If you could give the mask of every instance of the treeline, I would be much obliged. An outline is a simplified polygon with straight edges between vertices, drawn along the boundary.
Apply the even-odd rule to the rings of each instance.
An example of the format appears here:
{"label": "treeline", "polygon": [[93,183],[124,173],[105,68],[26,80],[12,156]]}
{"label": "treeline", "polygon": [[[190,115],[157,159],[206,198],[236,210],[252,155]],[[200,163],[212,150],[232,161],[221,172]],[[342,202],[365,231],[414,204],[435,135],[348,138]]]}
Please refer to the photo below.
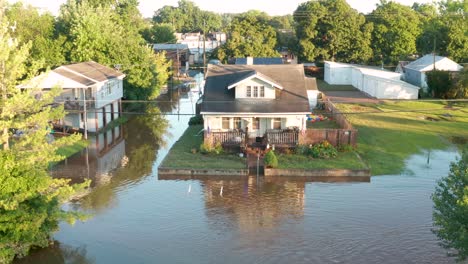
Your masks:
{"label": "treeline", "polygon": [[10,30],[11,37],[19,41],[19,45],[31,45],[30,56],[26,66],[29,72],[33,72],[72,63],[93,60],[101,64],[118,69],[128,75],[124,80],[124,97],[128,99],[153,99],[158,96],[161,86],[165,84],[168,77],[168,63],[163,55],[154,53],[152,47],[148,46],[143,37],[142,33],[147,23],[142,17],[138,9],[138,1],[134,0],[68,0],[61,8],[57,18],[48,13],[40,13],[35,7],[27,6],[19,2],[6,7],[6,16]]}
{"label": "treeline", "polygon": [[[394,64],[400,60],[405,60],[414,55],[424,55],[434,51],[440,55],[449,57],[458,62],[468,62],[468,2],[463,0],[448,0],[440,1],[435,4],[415,4],[411,7],[387,0],[381,0],[374,11],[366,15],[355,10],[344,0],[333,0],[311,1],[300,4],[292,15],[272,17],[263,12],[251,11],[241,14],[217,14],[201,10],[192,2],[185,0],[180,0],[177,7],[166,6],[156,11],[152,21],[152,28],[164,26],[175,32],[224,31],[228,34],[227,43],[216,51],[215,56],[224,61],[232,57],[254,56],[258,57],[278,55],[277,51],[285,48],[297,54],[301,62],[307,62],[328,60],[359,63]],[[159,42],[170,42],[170,39],[153,39]]]}

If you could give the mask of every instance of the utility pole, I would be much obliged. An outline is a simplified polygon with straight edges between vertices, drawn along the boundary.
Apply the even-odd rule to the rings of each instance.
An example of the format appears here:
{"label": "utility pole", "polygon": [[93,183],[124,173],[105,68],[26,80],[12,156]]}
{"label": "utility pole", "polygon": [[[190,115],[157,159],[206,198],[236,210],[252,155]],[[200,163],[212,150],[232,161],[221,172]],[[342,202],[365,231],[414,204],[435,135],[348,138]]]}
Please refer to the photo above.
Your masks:
{"label": "utility pole", "polygon": [[83,90],[83,104],[84,116],[83,120],[84,118],[84,138],[87,139],[88,139],[87,130],[87,115],[86,98],[86,94],[85,89],[80,89]]}
{"label": "utility pole", "polygon": [[206,68],[205,70],[206,64],[206,50],[205,46],[206,38],[206,21],[204,18],[203,23],[203,71],[204,75],[206,72]]}
{"label": "utility pole", "polygon": [[434,42],[433,57],[433,71],[437,70],[436,69],[436,37],[434,37]]}

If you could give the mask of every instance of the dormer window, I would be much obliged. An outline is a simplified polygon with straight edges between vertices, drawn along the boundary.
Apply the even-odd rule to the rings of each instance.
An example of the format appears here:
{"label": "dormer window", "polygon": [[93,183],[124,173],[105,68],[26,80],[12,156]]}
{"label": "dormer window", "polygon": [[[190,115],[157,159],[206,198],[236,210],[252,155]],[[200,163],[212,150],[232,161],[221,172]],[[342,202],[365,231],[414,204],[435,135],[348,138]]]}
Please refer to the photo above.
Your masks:
{"label": "dormer window", "polygon": [[250,98],[252,94],[251,87],[252,86],[247,86],[246,91],[246,97],[249,97]]}
{"label": "dormer window", "polygon": [[254,86],[253,97],[258,97],[258,86]]}
{"label": "dormer window", "polygon": [[266,87],[262,86],[260,88],[260,97],[265,97],[265,88]]}

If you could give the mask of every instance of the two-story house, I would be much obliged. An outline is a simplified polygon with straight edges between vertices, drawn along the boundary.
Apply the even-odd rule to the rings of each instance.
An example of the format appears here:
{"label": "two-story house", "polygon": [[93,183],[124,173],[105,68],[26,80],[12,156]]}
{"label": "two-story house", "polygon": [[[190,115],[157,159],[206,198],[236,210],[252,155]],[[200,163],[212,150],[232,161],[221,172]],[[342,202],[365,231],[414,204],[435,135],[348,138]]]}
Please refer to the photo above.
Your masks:
{"label": "two-story house", "polygon": [[211,142],[236,143],[266,142],[276,144],[282,143],[297,144],[297,133],[306,128],[306,116],[309,112],[309,105],[307,93],[307,86],[311,84],[304,74],[304,67],[300,65],[281,64],[283,65],[208,65],[205,84],[200,113],[204,119],[205,140],[211,140]]}
{"label": "two-story house", "polygon": [[35,88],[41,88],[41,92],[46,92],[52,88],[58,86],[63,89],[62,93],[55,98],[55,103],[63,104],[67,113],[64,119],[59,121],[59,125],[71,127],[77,129],[84,129],[86,121],[86,127],[89,132],[97,132],[113,120],[119,118],[121,111],[121,99],[123,96],[123,80],[125,74],[100,64],[93,61],[85,62],[61,66],[53,70],[36,77],[26,84],[18,87],[22,89]]}

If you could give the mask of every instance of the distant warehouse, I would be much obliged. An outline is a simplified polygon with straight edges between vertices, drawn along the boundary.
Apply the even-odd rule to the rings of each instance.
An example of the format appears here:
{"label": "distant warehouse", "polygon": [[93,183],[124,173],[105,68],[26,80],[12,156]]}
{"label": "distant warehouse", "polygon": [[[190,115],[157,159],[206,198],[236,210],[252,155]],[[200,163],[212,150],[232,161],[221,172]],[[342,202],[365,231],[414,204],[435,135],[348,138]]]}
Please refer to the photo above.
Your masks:
{"label": "distant warehouse", "polygon": [[380,99],[417,99],[420,88],[401,80],[401,74],[384,70],[381,70],[374,67],[350,64],[332,62],[326,61],[325,64],[324,78],[327,83],[338,85],[351,85],[373,97]]}

